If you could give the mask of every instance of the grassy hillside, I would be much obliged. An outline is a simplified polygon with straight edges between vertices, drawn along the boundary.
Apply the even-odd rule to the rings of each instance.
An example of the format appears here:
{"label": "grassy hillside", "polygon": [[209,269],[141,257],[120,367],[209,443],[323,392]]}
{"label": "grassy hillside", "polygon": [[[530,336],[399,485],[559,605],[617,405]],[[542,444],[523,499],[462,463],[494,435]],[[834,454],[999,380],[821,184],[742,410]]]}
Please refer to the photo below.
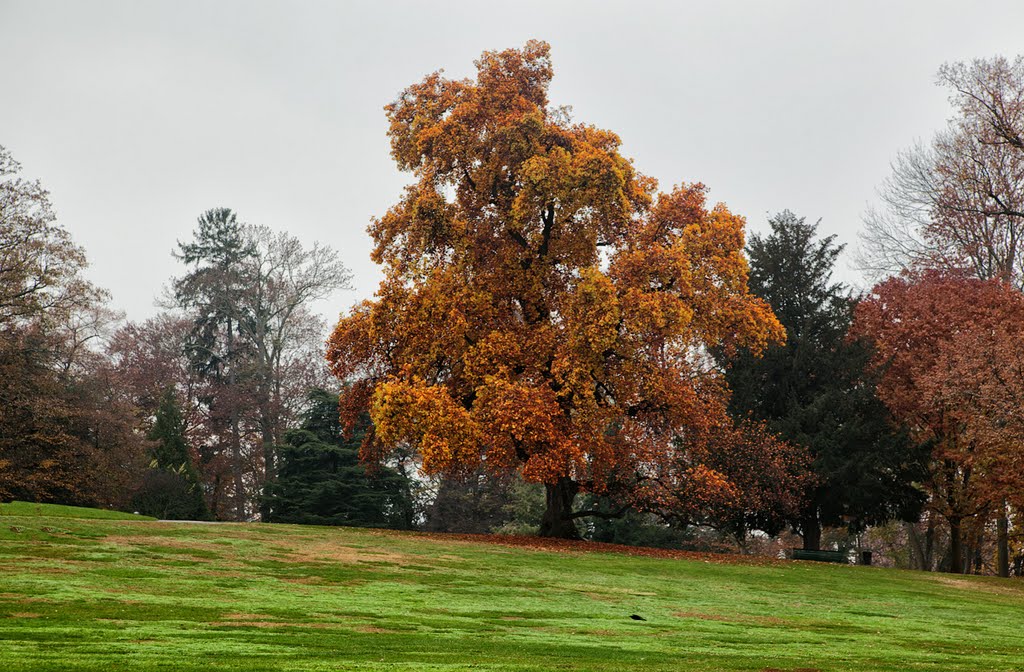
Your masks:
{"label": "grassy hillside", "polygon": [[53,670],[547,670],[1024,670],[1024,642],[1020,630],[1024,593],[1019,582],[804,563],[729,564],[707,560],[662,559],[610,553],[580,553],[564,548],[546,551],[410,534],[294,526],[216,525],[12,516],[6,513],[0,521],[0,666],[6,672]]}
{"label": "grassy hillside", "polygon": [[0,503],[0,516],[23,516],[48,517],[98,519],[119,520],[156,520],[152,517],[110,510],[50,504],[42,504],[18,501]]}

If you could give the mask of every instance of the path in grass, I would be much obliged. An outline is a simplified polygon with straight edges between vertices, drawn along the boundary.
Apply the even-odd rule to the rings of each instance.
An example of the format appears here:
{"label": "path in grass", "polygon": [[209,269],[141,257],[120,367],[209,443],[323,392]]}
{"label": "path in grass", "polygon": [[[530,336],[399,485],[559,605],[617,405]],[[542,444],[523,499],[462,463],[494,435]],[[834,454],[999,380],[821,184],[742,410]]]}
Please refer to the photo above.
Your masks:
{"label": "path in grass", "polygon": [[0,510],[0,667],[6,672],[57,670],[602,670],[1024,670],[1024,647],[1020,630],[1024,593],[1018,582],[808,563],[734,564],[596,553],[551,552],[420,535],[363,530],[253,524],[206,526],[155,522],[12,516]]}

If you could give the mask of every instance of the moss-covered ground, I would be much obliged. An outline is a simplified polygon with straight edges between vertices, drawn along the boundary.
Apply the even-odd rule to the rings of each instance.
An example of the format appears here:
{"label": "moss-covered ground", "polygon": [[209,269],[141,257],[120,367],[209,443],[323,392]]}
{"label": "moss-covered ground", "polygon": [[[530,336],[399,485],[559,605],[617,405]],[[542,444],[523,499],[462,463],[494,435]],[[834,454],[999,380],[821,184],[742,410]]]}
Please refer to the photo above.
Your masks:
{"label": "moss-covered ground", "polygon": [[740,563],[636,557],[615,553],[552,552],[438,537],[367,530],[249,524],[197,524],[43,516],[0,508],[0,668],[3,672],[159,670],[602,670],[611,672],[689,670],[1024,670],[1024,589],[1019,582],[811,563]]}

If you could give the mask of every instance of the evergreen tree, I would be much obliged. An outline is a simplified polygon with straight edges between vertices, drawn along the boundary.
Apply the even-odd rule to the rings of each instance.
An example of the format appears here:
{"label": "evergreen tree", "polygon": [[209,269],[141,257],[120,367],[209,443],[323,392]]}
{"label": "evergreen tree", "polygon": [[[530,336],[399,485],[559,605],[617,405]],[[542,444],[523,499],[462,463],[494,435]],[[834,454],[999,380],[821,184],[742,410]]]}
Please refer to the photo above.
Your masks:
{"label": "evergreen tree", "polygon": [[323,390],[315,390],[309,395],[310,407],[300,428],[286,432],[284,445],[279,447],[280,465],[277,482],[270,488],[269,505],[272,522],[409,529],[413,524],[414,511],[410,479],[395,469],[382,465],[369,471],[359,458],[359,448],[370,425],[368,416],[364,416],[354,429],[351,437],[345,437],[338,415],[338,395]]}
{"label": "evergreen tree", "polygon": [[805,548],[818,549],[822,527],[847,525],[854,529],[898,518],[915,519],[923,497],[911,484],[924,474],[924,455],[896,430],[887,411],[875,394],[875,383],[867,369],[871,353],[865,343],[846,338],[856,300],[845,286],[831,281],[832,270],[844,246],[835,244],[834,235],[816,239],[817,226],[785,210],[770,219],[771,235],[752,235],[748,248],[751,292],[767,300],[788,334],[786,344],[769,348],[762,358],[741,351],[727,366],[727,379],[732,390],[731,409],[736,416],[762,420],[783,439],[810,451],[816,480],[805,493],[805,503],[799,518],[790,522],[803,535]]}
{"label": "evergreen tree", "polygon": [[208,409],[212,439],[209,452],[225,455],[230,469],[235,520],[245,520],[249,518],[245,467],[247,448],[243,439],[243,410],[254,405],[250,389],[252,349],[240,335],[239,320],[244,294],[253,288],[246,286],[242,266],[254,256],[254,249],[235,213],[227,208],[214,208],[201,215],[191,243],[179,243],[176,256],[190,271],[173,281],[174,296],[179,306],[192,320],[192,329],[184,344],[184,351],[192,366],[208,383],[203,400]]}
{"label": "evergreen tree", "polygon": [[184,420],[174,391],[169,387],[163,395],[155,415],[154,425],[146,437],[153,442],[151,467],[144,476],[142,485],[133,498],[133,505],[141,513],[164,519],[204,520],[210,518],[196,470],[191,458],[184,432]]}

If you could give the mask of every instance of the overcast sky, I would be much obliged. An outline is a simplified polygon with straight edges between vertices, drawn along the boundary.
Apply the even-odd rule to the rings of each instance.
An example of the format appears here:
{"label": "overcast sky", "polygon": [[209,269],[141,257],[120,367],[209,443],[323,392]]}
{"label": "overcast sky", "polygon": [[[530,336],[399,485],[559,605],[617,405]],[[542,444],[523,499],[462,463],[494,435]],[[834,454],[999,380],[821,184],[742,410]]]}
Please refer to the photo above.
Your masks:
{"label": "overcast sky", "polygon": [[[403,88],[439,67],[458,78],[474,73],[472,62],[483,50],[520,46],[531,37],[551,42],[554,62],[553,104],[573,106],[575,119],[616,131],[641,171],[657,178],[665,189],[682,181],[703,181],[712,197],[747,217],[750,231],[764,231],[769,214],[789,208],[854,246],[862,216],[897,151],[939,129],[950,114],[945,92],[935,85],[935,73],[943,62],[1024,52],[1024,2],[894,2],[480,2],[201,2],[0,0],[0,143],[51,191],[60,221],[85,248],[91,261],[90,278],[113,292],[113,304],[135,320],[155,313],[154,299],[170,277],[182,271],[170,254],[177,240],[188,240],[198,214],[214,206],[230,206],[246,221],[289,230],[306,242],[319,241],[337,248],[354,274],[354,288],[318,306],[328,319],[375,290],[381,274],[370,261],[366,224],[393,204],[407,178],[396,170],[389,156],[383,107]],[[840,279],[856,283],[859,274],[844,263]]]}

